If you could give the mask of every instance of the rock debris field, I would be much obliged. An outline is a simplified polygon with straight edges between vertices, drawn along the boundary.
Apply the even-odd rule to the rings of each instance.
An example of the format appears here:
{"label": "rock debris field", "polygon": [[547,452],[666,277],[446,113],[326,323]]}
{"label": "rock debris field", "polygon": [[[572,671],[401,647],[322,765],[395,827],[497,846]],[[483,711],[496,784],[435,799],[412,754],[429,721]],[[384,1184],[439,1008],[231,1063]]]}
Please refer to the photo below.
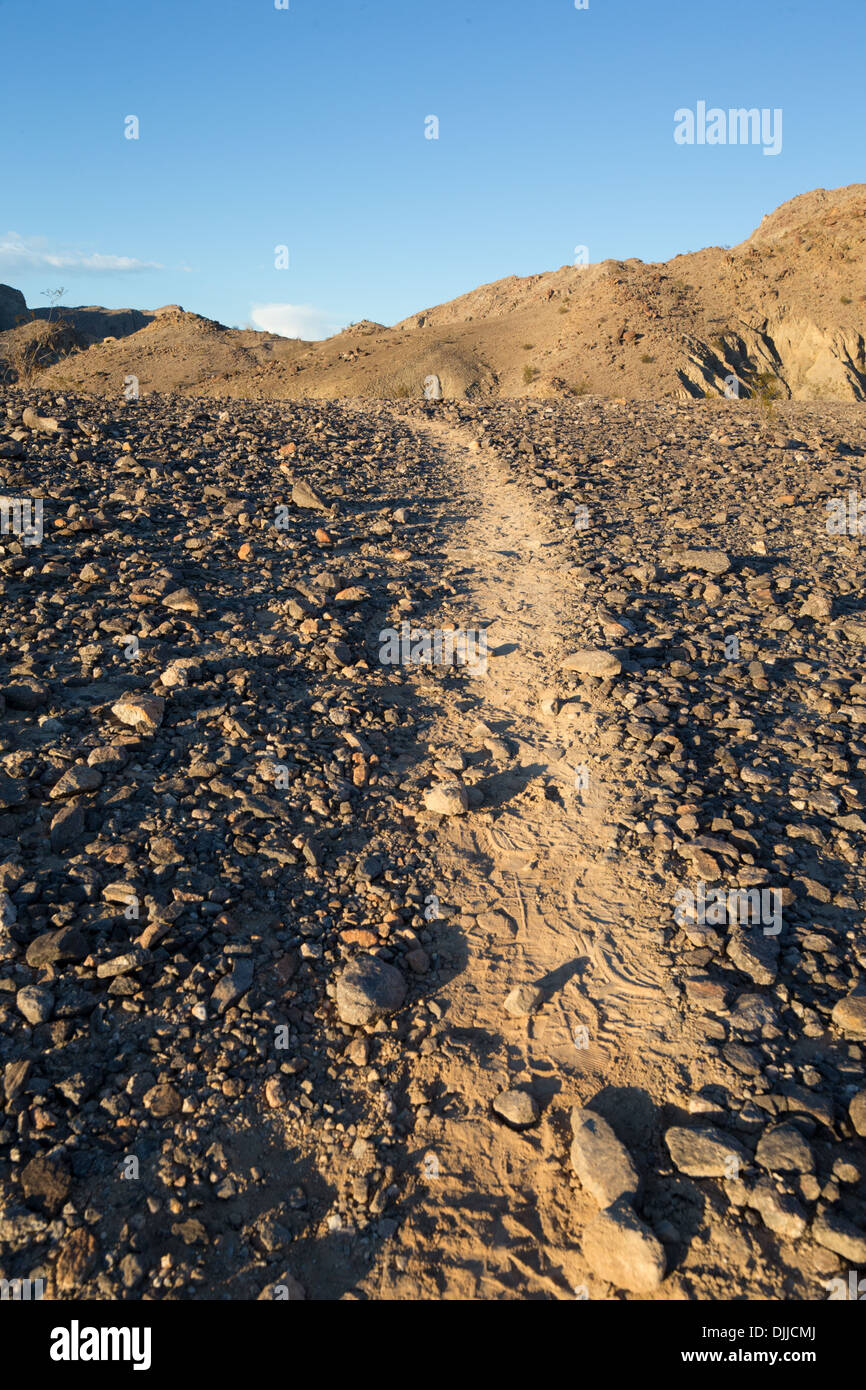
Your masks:
{"label": "rock debris field", "polygon": [[[862,406],[735,402],[254,402],[150,396],[128,401],[5,388],[0,400],[0,1278],[42,1280],[51,1299],[832,1299],[866,1258],[866,954],[863,937],[866,740],[866,626],[859,494],[866,444]],[[482,662],[417,660],[418,634],[482,633]],[[400,659],[383,659],[384,633],[396,633]]]}

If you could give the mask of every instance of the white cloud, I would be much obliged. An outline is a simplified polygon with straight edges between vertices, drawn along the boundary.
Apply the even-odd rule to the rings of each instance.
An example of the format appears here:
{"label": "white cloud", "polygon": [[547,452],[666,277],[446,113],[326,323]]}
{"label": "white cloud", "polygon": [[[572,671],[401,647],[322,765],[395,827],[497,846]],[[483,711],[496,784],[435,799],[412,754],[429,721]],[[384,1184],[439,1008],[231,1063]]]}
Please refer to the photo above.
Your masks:
{"label": "white cloud", "polygon": [[252,323],[261,330],[290,338],[301,338],[307,340],[321,340],[339,332],[344,325],[336,321],[323,311],[312,306],[277,303],[253,305],[250,315]]}
{"label": "white cloud", "polygon": [[55,270],[84,273],[134,272],[164,268],[156,263],[142,261],[129,257],[84,252],[80,250],[51,247],[45,238],[24,238],[12,231],[0,238],[0,267],[16,270]]}

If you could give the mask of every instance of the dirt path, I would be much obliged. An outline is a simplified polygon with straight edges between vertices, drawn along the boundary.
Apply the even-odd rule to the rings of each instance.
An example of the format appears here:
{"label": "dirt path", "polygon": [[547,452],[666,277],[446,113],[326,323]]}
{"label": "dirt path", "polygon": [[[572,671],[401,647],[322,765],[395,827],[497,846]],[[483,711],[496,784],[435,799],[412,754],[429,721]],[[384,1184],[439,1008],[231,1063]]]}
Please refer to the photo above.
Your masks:
{"label": "dirt path", "polygon": [[[569,526],[553,532],[526,488],[510,479],[494,453],[462,431],[411,421],[428,445],[432,470],[463,523],[442,533],[442,572],[455,586],[453,605],[441,620],[488,633],[487,673],[469,678],[445,698],[431,744],[458,754],[487,744],[503,769],[484,782],[484,806],[464,817],[420,817],[431,828],[445,914],[453,907],[466,944],[465,966],[429,1005],[447,1026],[447,1041],[417,1063],[413,1085],[433,1101],[419,1167],[415,1217],[400,1227],[409,1246],[394,1272],[378,1270],[366,1286],[373,1296],[524,1297],[606,1296],[577,1253],[580,1229],[595,1209],[569,1174],[569,1108],[596,1097],[627,1143],[646,1144],[652,1097],[679,1089],[678,1065],[688,1048],[658,931],[645,911],[639,870],[619,857],[608,813],[609,791],[594,770],[595,715],[560,687],[557,713],[557,667],[564,654],[580,645],[579,604],[561,564]],[[540,1124],[516,1133],[490,1110],[495,1096],[514,1087],[529,1088],[543,1107]],[[542,1003],[524,1016],[511,1016],[504,1003],[512,988],[537,985]]]}

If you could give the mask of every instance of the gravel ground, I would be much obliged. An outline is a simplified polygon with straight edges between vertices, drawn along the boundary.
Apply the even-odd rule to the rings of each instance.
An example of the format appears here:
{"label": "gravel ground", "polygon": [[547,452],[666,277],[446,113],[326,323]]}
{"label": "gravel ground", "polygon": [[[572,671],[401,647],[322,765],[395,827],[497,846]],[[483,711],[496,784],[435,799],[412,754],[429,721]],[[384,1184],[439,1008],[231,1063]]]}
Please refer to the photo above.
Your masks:
{"label": "gravel ground", "polygon": [[[53,1298],[820,1298],[866,1258],[865,974],[862,935],[866,681],[857,506],[866,430],[858,407],[599,402],[469,404],[220,402],[154,396],[122,402],[5,389],[0,399],[0,499],[42,499],[31,534],[0,535],[0,1278],[43,1278]],[[526,625],[491,655],[489,685],[459,667],[382,664],[382,629],[487,625],[511,580],[516,586],[501,619]],[[570,981],[586,1041],[546,1041],[579,934],[597,968]],[[595,869],[626,895],[605,938],[586,906]],[[510,831],[546,852],[540,881],[503,852]],[[732,922],[720,905],[742,890],[762,919]],[[437,1186],[448,1145],[463,1165]],[[500,944],[515,924],[520,953]],[[537,924],[514,903],[535,900]],[[522,620],[520,587],[535,586]]]}

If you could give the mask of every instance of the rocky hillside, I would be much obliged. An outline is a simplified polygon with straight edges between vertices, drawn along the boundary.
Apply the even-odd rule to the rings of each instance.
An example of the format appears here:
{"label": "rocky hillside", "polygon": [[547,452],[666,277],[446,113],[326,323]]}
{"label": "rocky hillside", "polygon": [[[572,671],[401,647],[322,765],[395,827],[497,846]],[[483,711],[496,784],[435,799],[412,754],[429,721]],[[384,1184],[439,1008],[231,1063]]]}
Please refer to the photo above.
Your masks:
{"label": "rocky hillside", "polygon": [[391,328],[364,321],[325,341],[313,343],[230,329],[172,307],[133,318],[136,311],[66,310],[61,312],[86,342],[51,367],[45,384],[117,395],[132,374],[142,390],[254,399],[421,396],[426,378],[436,375],[447,398],[606,396],[654,399],[726,394],[805,400],[866,400],[866,222],[866,184],[831,191],[816,190],[791,200],[763,219],[756,231],[735,248],[712,247],[653,265],[634,259],[569,266],[524,278],[510,277],[418,313]]}

